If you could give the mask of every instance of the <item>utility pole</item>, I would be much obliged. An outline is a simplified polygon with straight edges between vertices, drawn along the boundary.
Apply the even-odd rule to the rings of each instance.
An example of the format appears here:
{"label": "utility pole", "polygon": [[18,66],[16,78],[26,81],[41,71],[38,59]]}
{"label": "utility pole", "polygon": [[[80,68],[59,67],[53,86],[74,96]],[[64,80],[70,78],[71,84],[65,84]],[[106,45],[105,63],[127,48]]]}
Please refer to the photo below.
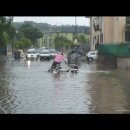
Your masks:
{"label": "utility pole", "polygon": [[62,26],[62,55],[63,53],[63,24]]}
{"label": "utility pole", "polygon": [[[78,57],[78,45],[76,43],[76,60],[75,61],[77,65]],[[76,39],[76,30],[77,32],[76,28],[77,24],[76,21],[77,23],[76,19],[76,15],[75,18],[75,41]]]}
{"label": "utility pole", "polygon": [[[13,35],[12,37],[12,59],[13,57]],[[12,17],[12,34],[13,32],[13,15]]]}
{"label": "utility pole", "polygon": [[75,40],[76,38],[76,15],[75,17]]}

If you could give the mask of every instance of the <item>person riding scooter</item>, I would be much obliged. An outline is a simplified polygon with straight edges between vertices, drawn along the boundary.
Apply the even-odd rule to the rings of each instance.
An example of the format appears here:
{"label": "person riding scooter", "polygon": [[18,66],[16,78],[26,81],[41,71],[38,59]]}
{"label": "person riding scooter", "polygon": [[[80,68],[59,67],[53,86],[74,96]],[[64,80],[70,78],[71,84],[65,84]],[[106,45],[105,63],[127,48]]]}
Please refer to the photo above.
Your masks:
{"label": "person riding scooter", "polygon": [[55,69],[56,69],[56,66],[61,64],[61,60],[64,60],[65,64],[67,63],[63,56],[63,53],[60,54],[59,51],[55,56],[54,60],[52,64],[52,65],[48,71]]}

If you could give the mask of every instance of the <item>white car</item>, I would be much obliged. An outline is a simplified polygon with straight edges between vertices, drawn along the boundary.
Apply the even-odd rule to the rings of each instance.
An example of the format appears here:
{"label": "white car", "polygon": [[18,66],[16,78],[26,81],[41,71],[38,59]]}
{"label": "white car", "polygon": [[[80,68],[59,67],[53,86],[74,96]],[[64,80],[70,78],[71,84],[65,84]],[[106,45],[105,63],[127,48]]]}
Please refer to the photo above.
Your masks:
{"label": "white car", "polygon": [[37,60],[38,57],[36,51],[34,50],[32,51],[27,51],[26,58],[28,60]]}
{"label": "white car", "polygon": [[51,56],[50,51],[48,50],[43,50],[42,52],[41,50],[40,56],[39,54],[40,60],[46,59],[50,60]]}
{"label": "white car", "polygon": [[97,55],[98,51],[89,51],[86,56],[86,59],[89,61],[96,60],[97,59]]}

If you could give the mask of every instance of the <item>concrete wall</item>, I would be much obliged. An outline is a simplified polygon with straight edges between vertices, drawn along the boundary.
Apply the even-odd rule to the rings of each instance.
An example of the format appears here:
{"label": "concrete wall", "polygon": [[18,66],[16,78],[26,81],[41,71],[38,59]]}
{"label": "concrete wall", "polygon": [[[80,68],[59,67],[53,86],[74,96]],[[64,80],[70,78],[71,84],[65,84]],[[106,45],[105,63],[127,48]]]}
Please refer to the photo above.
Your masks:
{"label": "concrete wall", "polygon": [[116,57],[112,56],[104,55],[98,55],[98,57],[97,62],[100,63],[105,64],[111,66],[116,67]]}
{"label": "concrete wall", "polygon": [[100,63],[105,64],[107,67],[107,65],[111,66],[116,69],[125,69],[130,70],[130,56],[119,56],[121,57],[117,56],[119,57],[112,56],[102,55],[98,55],[98,57],[97,62]]}
{"label": "concrete wall", "polygon": [[130,70],[130,56],[126,56],[128,57],[121,57],[123,58],[118,57],[117,60],[117,68]]}

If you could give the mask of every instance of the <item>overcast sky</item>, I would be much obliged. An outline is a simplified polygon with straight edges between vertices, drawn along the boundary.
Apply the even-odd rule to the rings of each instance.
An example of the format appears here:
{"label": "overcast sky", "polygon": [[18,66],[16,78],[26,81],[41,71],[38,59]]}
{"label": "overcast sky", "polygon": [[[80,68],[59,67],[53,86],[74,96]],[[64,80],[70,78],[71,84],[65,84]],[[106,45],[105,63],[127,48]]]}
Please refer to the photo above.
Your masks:
{"label": "overcast sky", "polygon": [[[31,21],[39,23],[47,23],[52,25],[56,25],[57,22],[57,25],[61,25],[62,24],[66,25],[67,24],[71,25],[75,25],[75,17],[64,17],[66,16],[62,17],[58,17],[54,16],[56,17],[52,16],[54,17],[48,16],[49,17],[42,16],[38,17],[40,16],[34,17],[35,16],[29,17],[26,16],[22,17],[17,17],[15,16],[13,20],[14,22],[18,22]],[[89,19],[82,16],[83,17],[76,17],[76,25],[83,25],[87,26],[91,25],[89,23]]]}

